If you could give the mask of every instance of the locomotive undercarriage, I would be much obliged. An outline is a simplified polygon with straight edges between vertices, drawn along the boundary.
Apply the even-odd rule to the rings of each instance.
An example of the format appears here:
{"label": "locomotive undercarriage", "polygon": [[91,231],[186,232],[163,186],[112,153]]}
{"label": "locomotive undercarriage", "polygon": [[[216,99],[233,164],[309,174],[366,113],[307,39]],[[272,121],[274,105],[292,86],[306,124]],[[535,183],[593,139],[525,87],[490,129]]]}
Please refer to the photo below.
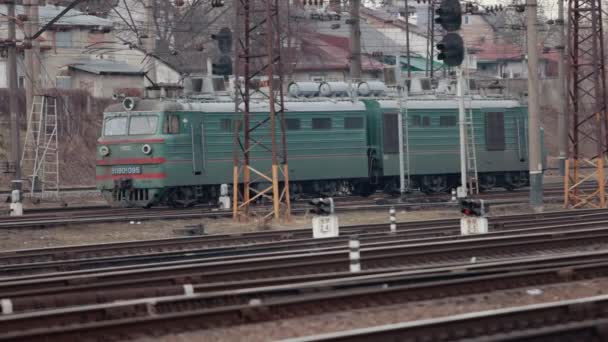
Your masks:
{"label": "locomotive undercarriage", "polygon": [[[217,205],[220,194],[220,185],[199,185],[193,186],[170,187],[163,189],[138,189],[134,187],[113,189],[113,191],[104,193],[107,199],[115,206],[132,206],[147,207],[162,205],[179,208],[191,207],[197,204]],[[399,176],[390,176],[371,180],[367,178],[342,180],[305,181],[291,182],[290,193],[292,200],[320,197],[336,197],[352,195],[367,197],[378,191],[394,195],[399,195]],[[460,184],[460,176],[456,174],[444,174],[442,175],[426,175],[410,177],[411,184],[407,187],[407,191],[418,190],[428,195],[444,193],[448,193]],[[499,187],[504,188],[509,191],[529,185],[528,173],[524,171],[509,172],[479,173],[479,191],[486,191]],[[268,184],[252,184],[259,189],[267,188]],[[257,203],[264,203],[267,199],[260,197]]]}

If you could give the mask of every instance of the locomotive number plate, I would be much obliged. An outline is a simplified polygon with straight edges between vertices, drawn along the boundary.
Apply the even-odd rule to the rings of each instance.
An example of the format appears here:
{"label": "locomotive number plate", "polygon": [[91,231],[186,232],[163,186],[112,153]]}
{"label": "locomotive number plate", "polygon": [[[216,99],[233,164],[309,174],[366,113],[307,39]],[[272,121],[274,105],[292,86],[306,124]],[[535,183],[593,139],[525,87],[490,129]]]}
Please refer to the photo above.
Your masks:
{"label": "locomotive number plate", "polygon": [[113,167],[112,170],[112,175],[124,175],[141,174],[142,170],[141,166],[123,166],[119,167]]}

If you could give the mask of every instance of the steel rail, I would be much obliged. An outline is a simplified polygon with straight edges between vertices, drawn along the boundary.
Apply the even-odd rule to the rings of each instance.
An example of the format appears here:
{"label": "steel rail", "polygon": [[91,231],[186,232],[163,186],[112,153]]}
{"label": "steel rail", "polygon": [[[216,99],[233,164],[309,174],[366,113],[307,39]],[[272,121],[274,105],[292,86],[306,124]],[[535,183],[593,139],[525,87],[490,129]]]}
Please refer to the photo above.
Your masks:
{"label": "steel rail", "polygon": [[[10,297],[40,295],[61,291],[74,286],[89,286],[89,290],[100,289],[106,284],[146,279],[161,279],[165,282],[187,284],[209,282],[231,281],[326,273],[347,271],[349,263],[347,253],[343,251],[332,251],[312,254],[307,253],[225,261],[208,260],[201,263],[174,265],[168,264],[140,269],[130,269],[126,267],[103,270],[91,274],[74,272],[38,278],[28,277],[0,283],[0,293],[4,297]],[[374,270],[411,266],[431,268],[443,265],[470,263],[472,258],[476,258],[478,262],[486,262],[544,255],[548,253],[558,254],[576,251],[583,247],[590,249],[608,245],[608,230],[592,229],[583,231],[542,234],[527,234],[479,239],[410,244],[386,247],[369,248],[361,251],[363,270]]]}
{"label": "steel rail", "polygon": [[[566,324],[579,324],[584,323],[591,324],[604,323],[608,318],[608,295],[580,299],[485,311],[458,315],[442,318],[429,319],[362,329],[284,340],[286,342],[330,341],[334,342],[347,341],[351,342],[377,340],[379,341],[396,340],[445,341],[456,341],[475,338],[485,341],[493,336],[496,340],[498,334],[507,334],[520,329],[525,330],[549,328],[557,328]],[[604,340],[608,337],[604,325],[601,330],[594,332]]]}
{"label": "steel rail", "polygon": [[[428,299],[441,298],[535,285],[584,279],[608,275],[608,263],[569,268],[566,272],[563,268],[540,271],[529,271],[423,283],[399,286],[384,286],[338,289],[317,288],[320,292],[307,292],[297,288],[255,289],[203,294],[190,293],[185,295],[144,299],[10,315],[0,317],[0,329],[10,338],[30,338],[41,336],[64,339],[81,334],[89,338],[119,334],[127,334],[131,331],[158,331],[158,327],[207,329],[276,320],[292,317],[396,304]],[[445,341],[455,337],[478,337],[489,333],[479,328],[491,322],[506,322],[513,319],[514,312],[519,320],[525,311],[524,317],[538,324],[538,317],[553,325],[586,319],[608,318],[608,296],[599,296],[593,298],[598,305],[579,305],[586,300],[576,300],[563,303],[542,304],[521,308],[498,310],[368,329],[364,329],[353,332],[315,336],[309,340],[322,340],[328,336],[337,341],[350,340],[355,336],[359,340],[385,340],[390,337],[387,333],[399,332],[400,336],[414,339],[434,331],[430,336]],[[463,327],[462,320],[466,321],[470,328],[465,330],[476,332],[465,336],[450,335],[447,340],[444,332],[452,328]],[[547,319],[557,313],[568,317]],[[274,296],[264,296],[274,290]],[[500,331],[489,329],[490,333],[494,334]]]}
{"label": "steel rail", "polygon": [[[185,250],[234,245],[241,243],[248,244],[306,238],[310,238],[312,234],[311,229],[296,229],[292,230],[281,230],[269,232],[259,232],[228,234],[215,234],[207,236],[126,242],[33,249],[17,250],[0,253],[0,265],[8,265],[12,264],[88,258],[132,254],[158,253],[175,250]],[[522,227],[533,224],[532,220],[548,222],[551,218],[557,223],[570,221],[574,222],[582,220],[586,221],[595,219],[599,220],[603,217],[608,217],[608,210],[585,210],[580,212],[562,211],[539,214],[529,214],[495,217],[490,219],[491,229],[496,230],[514,227],[518,224]],[[457,229],[459,223],[457,219],[441,219],[437,220],[404,222],[398,224],[398,231],[428,228],[446,227],[450,226]],[[387,230],[387,225],[382,224],[342,227],[341,231],[344,235],[353,234],[368,234]]]}
{"label": "steel rail", "polygon": [[[297,239],[274,242],[261,242],[254,244],[240,245],[228,247],[191,248],[186,248],[182,246],[176,251],[169,251],[165,252],[80,259],[68,259],[53,261],[17,264],[13,263],[5,264],[0,272],[0,282],[5,281],[6,277],[40,273],[63,272],[89,269],[94,273],[96,268],[104,268],[135,265],[145,268],[147,264],[185,261],[190,263],[203,261],[208,258],[217,258],[221,257],[225,260],[233,260],[258,256],[262,257],[270,253],[281,254],[295,254],[310,251],[316,252],[342,250],[347,242],[348,236],[329,239]],[[466,240],[479,238],[479,236],[459,236],[460,231],[458,226],[447,225],[435,227],[403,230],[397,233],[368,233],[360,234],[359,238],[364,248],[396,245],[407,243],[426,242],[448,241],[454,239]],[[570,225],[564,225],[564,219],[541,219],[533,223],[533,228],[529,228],[530,222],[495,222],[496,230],[484,235],[485,238],[513,234],[526,234],[556,232],[598,227],[603,225],[608,227],[608,213],[606,219],[597,222],[595,216],[584,219],[579,219]]]}
{"label": "steel rail", "polygon": [[[525,274],[524,279],[532,284],[547,284],[557,280],[570,281],[591,277],[600,277],[604,265],[608,268],[608,252],[579,253],[540,258],[532,258],[485,263],[423,269],[403,269],[367,271],[360,273],[341,272],[337,273],[275,278],[249,281],[214,283],[170,284],[147,284],[145,279],[135,280],[130,283],[121,282],[112,286],[93,289],[85,287],[79,287],[49,294],[4,298],[11,300],[13,312],[19,312],[80,305],[88,305],[143,298],[181,295],[186,293],[210,295],[204,307],[215,306],[225,303],[247,303],[249,299],[279,297],[309,293],[317,293],[338,290],[361,288],[392,288],[399,286],[458,279],[470,279],[474,277],[502,274],[507,284],[514,279],[514,272]],[[559,277],[555,278],[548,277],[558,270]],[[588,266],[593,265],[600,267],[591,272]],[[526,272],[532,272],[529,278]]]}

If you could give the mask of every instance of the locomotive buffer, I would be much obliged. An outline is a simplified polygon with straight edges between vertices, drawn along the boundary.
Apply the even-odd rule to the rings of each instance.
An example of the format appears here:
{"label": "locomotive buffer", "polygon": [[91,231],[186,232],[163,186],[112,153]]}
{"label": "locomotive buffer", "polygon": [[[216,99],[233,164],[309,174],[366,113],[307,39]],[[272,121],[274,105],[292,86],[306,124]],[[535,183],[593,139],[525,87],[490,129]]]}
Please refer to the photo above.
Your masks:
{"label": "locomotive buffer", "polygon": [[327,238],[339,236],[339,224],[337,215],[334,212],[334,203],[333,198],[316,198],[308,202],[313,208],[308,211],[313,214],[312,222],[313,232],[313,238]]}

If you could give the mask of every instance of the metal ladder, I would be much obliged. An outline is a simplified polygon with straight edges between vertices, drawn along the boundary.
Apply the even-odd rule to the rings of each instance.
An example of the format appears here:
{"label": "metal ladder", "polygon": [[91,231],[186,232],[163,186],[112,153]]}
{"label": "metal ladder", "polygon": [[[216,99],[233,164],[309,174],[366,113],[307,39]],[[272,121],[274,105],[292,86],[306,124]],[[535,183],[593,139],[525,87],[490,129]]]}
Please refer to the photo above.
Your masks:
{"label": "metal ladder", "polygon": [[30,181],[30,192],[32,196],[40,194],[43,197],[50,195],[58,196],[59,192],[59,159],[58,130],[57,101],[55,97],[44,95],[36,95],[33,100],[32,107],[28,117],[26,134],[23,153],[21,158],[24,169],[29,171],[28,178]]}
{"label": "metal ladder", "polygon": [[467,172],[467,186],[470,194],[475,195],[479,193],[479,185],[477,164],[476,153],[476,149],[474,128],[473,111],[471,107],[467,112],[466,123],[466,150]]}

